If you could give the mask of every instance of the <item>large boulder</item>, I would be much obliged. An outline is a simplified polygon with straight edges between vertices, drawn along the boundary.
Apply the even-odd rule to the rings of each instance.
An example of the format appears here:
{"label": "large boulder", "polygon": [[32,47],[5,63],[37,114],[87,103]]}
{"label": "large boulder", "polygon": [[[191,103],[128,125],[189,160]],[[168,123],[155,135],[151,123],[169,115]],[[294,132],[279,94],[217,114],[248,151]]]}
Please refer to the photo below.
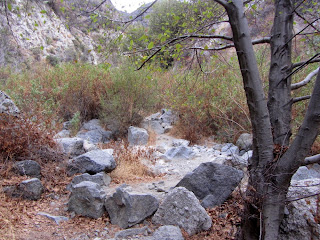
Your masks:
{"label": "large boulder", "polygon": [[0,114],[3,113],[10,114],[8,115],[18,116],[20,112],[20,111],[16,105],[14,103],[10,97],[4,92],[0,90]]}
{"label": "large boulder", "polygon": [[178,187],[169,192],[165,198],[160,205],[152,220],[153,224],[168,225],[174,225],[184,229],[189,235],[193,235],[197,233],[202,231],[207,230],[211,227],[212,223],[211,219],[202,206],[201,206],[199,201],[193,193],[182,187]]}
{"label": "large boulder", "polygon": [[148,142],[149,137],[148,133],[145,129],[136,127],[130,126],[128,130],[128,141],[130,145],[146,145]]}
{"label": "large boulder", "polygon": [[112,224],[116,224],[122,228],[127,228],[139,223],[145,219],[150,216],[158,209],[159,203],[156,197],[152,195],[139,193],[129,192],[120,186],[113,195],[106,198],[105,203],[105,207],[110,217]]}
{"label": "large boulder", "polygon": [[236,146],[241,150],[243,150],[248,151],[252,149],[252,144],[253,138],[252,134],[244,133],[240,135],[236,143]]}
{"label": "large boulder", "polygon": [[41,169],[40,165],[36,161],[30,160],[24,160],[15,163],[15,168],[17,172],[21,175],[26,175],[31,177],[40,178],[41,178]]}
{"label": "large boulder", "polygon": [[63,152],[71,157],[78,156],[84,153],[85,153],[84,146],[83,148],[84,140],[80,138],[59,138],[55,140],[60,147],[62,148]]}
{"label": "large boulder", "polygon": [[292,180],[302,180],[307,179],[320,178],[320,168],[319,164],[312,164],[314,165],[310,167],[305,166],[301,166],[294,175],[293,174]]}
{"label": "large boulder", "polygon": [[280,227],[280,235],[278,240],[316,240],[320,239],[319,211],[318,207],[319,207],[320,181],[320,179],[307,179],[298,181],[292,180],[287,196],[290,202],[287,206],[287,211],[285,211],[285,215]]}
{"label": "large boulder", "polygon": [[199,167],[194,170],[183,177],[183,178],[175,187],[184,187],[189,190],[193,192],[198,199],[202,201],[202,206],[206,208],[213,207],[222,204],[230,195],[233,191],[238,185],[243,177],[243,172],[232,167],[211,162],[199,164]]}
{"label": "large boulder", "polygon": [[94,150],[92,151],[91,151],[74,158],[68,163],[67,170],[68,175],[73,175],[77,173],[84,173],[95,174],[101,172],[110,172],[115,169],[116,165],[116,163],[112,155],[107,152],[108,151],[100,150]]}
{"label": "large boulder", "polygon": [[41,182],[38,178],[33,178],[21,182],[18,186],[17,190],[18,194],[19,195],[26,199],[35,200],[37,200],[41,198],[41,194],[43,193],[44,189],[44,188]]}
{"label": "large boulder", "polygon": [[68,210],[80,215],[90,217],[96,219],[100,217],[104,214],[105,210],[104,206],[104,202],[106,195],[99,184],[92,182],[88,181],[84,181],[74,186],[68,202]]}
{"label": "large boulder", "polygon": [[77,184],[84,181],[88,181],[96,183],[101,186],[107,186],[110,184],[111,180],[110,176],[103,172],[98,173],[93,175],[86,173],[76,176],[72,179],[71,183],[67,185],[66,189],[69,191],[72,191]]}
{"label": "large boulder", "polygon": [[112,133],[111,131],[107,131],[103,129],[93,129],[95,130],[91,130],[87,131],[88,130],[83,130],[77,133],[76,137],[89,141],[89,142],[94,144],[101,143],[106,143],[110,141]]}

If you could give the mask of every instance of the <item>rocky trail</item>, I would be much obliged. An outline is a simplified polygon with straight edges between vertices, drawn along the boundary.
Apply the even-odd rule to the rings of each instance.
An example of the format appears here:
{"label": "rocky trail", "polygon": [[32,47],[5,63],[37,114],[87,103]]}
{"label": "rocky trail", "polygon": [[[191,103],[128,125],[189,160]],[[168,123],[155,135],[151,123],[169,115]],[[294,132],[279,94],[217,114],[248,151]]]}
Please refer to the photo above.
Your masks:
{"label": "rocky trail", "polygon": [[[160,113],[154,114],[144,120],[140,127],[128,127],[128,145],[118,145],[117,149],[108,144],[113,137],[113,132],[104,129],[96,119],[85,123],[75,137],[71,136],[68,121],[64,125],[64,129],[55,136],[56,141],[67,158],[59,163],[49,163],[43,166],[32,160],[17,161],[13,167],[17,174],[10,179],[3,179],[1,185],[4,192],[0,195],[1,219],[2,226],[0,239],[49,239],[98,240],[107,239],[111,240],[124,239],[159,240],[206,239],[235,239],[239,224],[243,200],[239,192],[244,191],[247,179],[246,169],[252,153],[251,146],[252,137],[248,134],[242,134],[235,145],[231,143],[218,144],[210,137],[203,145],[190,145],[187,140],[175,138],[170,132],[177,117],[169,110],[164,110]],[[319,239],[320,233],[319,216],[319,202],[317,195],[320,191],[320,167],[316,164],[310,168],[301,167],[293,177],[288,197],[294,201],[287,206],[286,215],[281,226],[281,239]],[[153,173],[148,176],[122,181],[113,178],[113,172],[119,168],[125,171],[120,164],[121,152],[138,157],[139,161],[132,164],[137,164],[141,161]],[[136,165],[136,172],[143,165]],[[5,95],[7,104],[10,98]],[[49,181],[47,176],[54,176]]]}

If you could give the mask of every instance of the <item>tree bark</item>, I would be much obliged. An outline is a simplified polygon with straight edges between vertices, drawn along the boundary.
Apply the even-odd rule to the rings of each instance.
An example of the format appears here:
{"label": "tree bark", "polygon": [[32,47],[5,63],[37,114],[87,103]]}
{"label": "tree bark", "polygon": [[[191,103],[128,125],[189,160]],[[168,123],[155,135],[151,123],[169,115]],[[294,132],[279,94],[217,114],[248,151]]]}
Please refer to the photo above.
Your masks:
{"label": "tree bark", "polygon": [[237,54],[240,67],[249,110],[252,127],[253,141],[253,156],[249,164],[249,181],[246,196],[245,215],[243,220],[242,233],[244,239],[259,239],[261,234],[260,227],[260,218],[263,200],[266,192],[266,179],[265,174],[266,168],[273,160],[273,140],[267,102],[264,92],[251,39],[249,27],[244,12],[242,0],[234,0],[225,3],[225,7],[227,11],[233,34],[233,39]]}
{"label": "tree bark", "polygon": [[271,59],[269,77],[269,81],[268,106],[270,115],[270,119],[273,131],[274,139],[274,143],[281,146],[288,146],[291,134],[291,125],[290,127],[291,119],[291,77],[288,77],[292,70],[291,53],[291,42],[293,34],[293,8],[291,0],[275,0],[275,14],[271,37]]}

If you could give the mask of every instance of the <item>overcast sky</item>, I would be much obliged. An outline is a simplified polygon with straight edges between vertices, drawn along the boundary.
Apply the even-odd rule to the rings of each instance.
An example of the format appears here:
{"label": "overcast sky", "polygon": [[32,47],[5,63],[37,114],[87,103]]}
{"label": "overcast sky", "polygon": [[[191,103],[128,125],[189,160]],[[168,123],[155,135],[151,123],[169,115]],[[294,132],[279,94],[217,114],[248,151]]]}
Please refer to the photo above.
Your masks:
{"label": "overcast sky", "polygon": [[130,13],[134,11],[138,8],[145,3],[151,2],[154,0],[111,0],[111,1],[115,7],[119,10],[124,11],[128,11],[126,12]]}

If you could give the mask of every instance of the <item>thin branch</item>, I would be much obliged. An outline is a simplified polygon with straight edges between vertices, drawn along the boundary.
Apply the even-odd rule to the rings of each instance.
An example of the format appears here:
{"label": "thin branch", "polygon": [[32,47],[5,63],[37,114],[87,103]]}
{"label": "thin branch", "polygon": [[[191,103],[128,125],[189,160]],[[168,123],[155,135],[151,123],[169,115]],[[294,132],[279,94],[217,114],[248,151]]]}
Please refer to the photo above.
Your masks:
{"label": "thin branch", "polygon": [[302,67],[310,63],[313,63],[320,62],[320,58],[318,58],[320,55],[320,53],[315,54],[313,57],[312,56],[309,60],[296,63],[292,65],[292,69],[299,67],[301,67],[302,65]]}
{"label": "thin branch", "polygon": [[320,154],[318,154],[313,156],[307,157],[305,159],[303,165],[308,165],[316,163],[320,163]]}
{"label": "thin branch", "polygon": [[[320,192],[317,193],[308,195],[293,199],[288,198],[288,199],[285,201],[290,202],[301,200],[306,198],[313,197],[320,195]],[[306,187],[308,187],[307,185]]]}
{"label": "thin branch", "polygon": [[228,5],[227,1],[223,0],[213,0],[223,6],[225,9],[226,7],[227,9]]}
{"label": "thin branch", "polygon": [[[231,48],[235,47],[234,46],[234,44],[227,44],[225,45],[220,47],[212,48],[195,47],[188,48],[191,49],[199,50],[210,51],[217,51],[226,49]],[[270,37],[265,37],[265,38],[254,40],[252,42],[253,45],[261,44],[270,43]]]}
{"label": "thin branch", "polygon": [[305,96],[297,97],[292,99],[292,104],[302,101],[307,100],[311,98],[311,95],[307,95]]}
{"label": "thin branch", "polygon": [[309,24],[311,23],[304,17],[295,10],[294,11],[298,17],[299,17],[305,21],[307,23],[314,29],[318,32],[319,32],[319,28],[318,30],[313,24]]}
{"label": "thin branch", "polygon": [[319,59],[320,53],[315,54],[312,58],[311,58],[305,62],[297,63],[301,65],[294,64],[292,65],[292,69],[296,67],[297,66],[298,66],[297,69],[296,69],[289,74],[284,78],[283,77],[282,81],[285,80],[295,74],[309,64],[315,62],[320,62],[320,57]]}
{"label": "thin branch", "polygon": [[297,33],[292,36],[286,43],[285,46],[287,44],[298,35],[300,34],[306,29],[310,26],[313,26],[311,25],[320,19],[320,18],[318,18],[316,19],[310,23],[308,22],[307,26],[306,26],[301,30]]}
{"label": "thin branch", "polygon": [[227,40],[232,41],[232,38],[230,37],[225,36],[221,35],[205,35],[191,34],[193,35],[188,35],[180,36],[176,38],[172,39],[168,41],[162,45],[151,49],[146,49],[143,51],[151,50],[155,50],[155,52],[153,53],[145,60],[143,62],[140,66],[140,67],[135,70],[140,70],[148,61],[158,53],[160,52],[163,47],[170,45],[178,41],[183,41],[187,39],[194,38],[206,39],[210,39],[214,38],[223,39]]}
{"label": "thin branch", "polygon": [[[147,7],[137,15],[133,18],[129,20],[123,21],[121,20],[111,19],[107,17],[95,12],[102,4],[106,2],[106,0],[105,0],[98,4],[98,6],[93,9],[95,10],[86,11],[82,11],[82,13],[91,14],[89,13],[94,13],[98,15],[100,17],[112,22],[122,23],[123,24],[127,24],[133,22],[138,18],[145,14],[158,0],[156,0],[153,2]],[[80,16],[81,16],[81,14],[77,15]]]}
{"label": "thin branch", "polygon": [[311,81],[314,76],[316,76],[320,68],[319,66],[317,69],[308,74],[306,78],[303,80],[297,83],[292,84],[291,86],[291,90],[295,90],[300,88],[306,85]]}
{"label": "thin branch", "polygon": [[89,14],[94,12],[102,6],[107,0],[104,0],[97,5],[96,4],[96,8],[95,6],[92,10],[86,11],[81,11],[84,13]]}

